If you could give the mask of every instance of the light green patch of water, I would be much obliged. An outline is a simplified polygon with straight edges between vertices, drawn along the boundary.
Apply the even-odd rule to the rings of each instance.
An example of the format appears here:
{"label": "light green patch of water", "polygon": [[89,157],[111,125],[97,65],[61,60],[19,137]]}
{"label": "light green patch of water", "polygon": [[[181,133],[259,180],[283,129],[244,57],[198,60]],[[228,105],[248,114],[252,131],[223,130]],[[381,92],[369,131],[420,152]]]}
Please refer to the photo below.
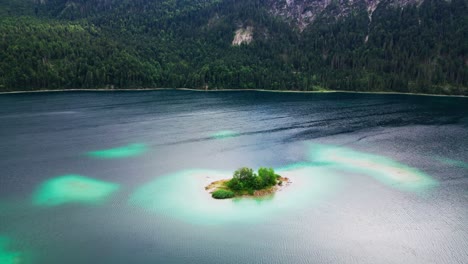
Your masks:
{"label": "light green patch of water", "polygon": [[210,135],[211,138],[218,139],[222,139],[235,137],[239,136],[239,133],[235,131],[229,130],[221,130],[223,131],[219,131]]}
{"label": "light green patch of water", "polygon": [[115,159],[131,157],[138,156],[146,152],[148,148],[145,144],[137,143],[133,143],[135,144],[130,144],[128,145],[115,148],[101,150],[91,151],[87,153],[88,156],[93,158],[102,159]]}
{"label": "light green patch of water", "polygon": [[423,172],[415,168],[403,164],[386,157],[356,151],[349,148],[325,145],[317,144],[310,144],[310,161],[326,164],[333,168],[343,171],[348,171],[368,175],[383,183],[384,184],[401,190],[417,192],[424,191],[437,185],[437,181]]}
{"label": "light green patch of water", "polygon": [[435,161],[436,160],[442,163],[447,165],[454,166],[466,169],[468,169],[468,163],[463,161],[456,160],[443,157],[435,157]]}
{"label": "light green patch of water", "polygon": [[68,203],[84,203],[93,204],[102,202],[111,194],[119,189],[119,185],[82,176],[73,174],[71,175],[64,175],[50,179],[41,184],[34,194],[33,197],[33,204],[41,206],[56,206]]}
{"label": "light green patch of water", "polygon": [[25,261],[23,260],[21,252],[17,251],[14,251],[10,249],[10,244],[11,242],[9,238],[4,236],[0,236],[0,263],[3,264],[16,264],[25,263]]}
{"label": "light green patch of water", "polygon": [[214,181],[232,178],[232,172],[208,170],[186,170],[161,176],[137,189],[130,197],[129,204],[139,207],[148,212],[170,216],[187,222],[206,225],[236,222],[257,222],[264,221],[271,217],[282,214],[299,207],[324,199],[328,195],[336,192],[339,185],[339,178],[332,172],[323,168],[298,166],[293,168],[281,168],[276,171],[283,176],[291,179],[291,184],[275,194],[266,197],[256,198],[245,197],[221,200],[213,199],[210,193],[205,190],[205,186]]}

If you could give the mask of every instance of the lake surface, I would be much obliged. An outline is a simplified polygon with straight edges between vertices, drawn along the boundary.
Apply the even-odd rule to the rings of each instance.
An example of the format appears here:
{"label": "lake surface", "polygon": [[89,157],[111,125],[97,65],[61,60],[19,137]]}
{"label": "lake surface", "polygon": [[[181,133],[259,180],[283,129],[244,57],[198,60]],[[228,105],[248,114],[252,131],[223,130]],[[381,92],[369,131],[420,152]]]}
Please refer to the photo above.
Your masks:
{"label": "lake surface", "polygon": [[[468,98],[338,93],[315,94],[255,92],[201,92],[168,90],[137,92],[79,92],[0,95],[0,263],[332,263],[468,263]],[[214,200],[203,188],[211,181],[230,177],[233,171],[243,165],[257,169],[261,166],[271,167],[291,179],[292,184],[273,196],[257,199]]]}

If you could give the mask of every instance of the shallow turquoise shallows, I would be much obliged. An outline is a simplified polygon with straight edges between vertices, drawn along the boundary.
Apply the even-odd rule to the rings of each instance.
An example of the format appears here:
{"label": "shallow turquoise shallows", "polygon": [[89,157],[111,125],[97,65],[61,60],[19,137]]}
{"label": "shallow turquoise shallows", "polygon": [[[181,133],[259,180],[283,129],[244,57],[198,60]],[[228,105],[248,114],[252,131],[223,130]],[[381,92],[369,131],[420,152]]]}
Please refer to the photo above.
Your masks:
{"label": "shallow turquoise shallows", "polygon": [[277,193],[263,197],[247,197],[221,200],[213,199],[205,187],[214,181],[232,178],[232,173],[224,171],[206,170],[187,170],[161,176],[139,188],[130,198],[129,203],[151,212],[167,215],[192,223],[205,225],[216,224],[229,224],[235,222],[261,222],[279,215],[289,213],[293,210],[319,202],[327,196],[339,191],[339,183],[338,176],[332,171],[321,168],[295,165],[293,169],[281,169],[276,171],[282,176],[290,178],[291,184],[283,188]]}
{"label": "shallow turquoise shallows", "polygon": [[349,148],[317,144],[309,144],[311,161],[328,164],[338,170],[342,170],[344,174],[351,171],[367,175],[389,186],[407,191],[423,191],[434,187],[438,184],[433,178],[419,170],[385,157],[378,155],[356,151]]}
{"label": "shallow turquoise shallows", "polygon": [[24,252],[18,251],[14,246],[18,243],[13,243],[12,239],[8,237],[0,235],[0,263],[3,264],[18,264],[22,263],[25,264],[29,264],[34,263],[33,259],[31,257],[30,252]]}
{"label": "shallow turquoise shallows", "polygon": [[0,236],[0,263],[5,264],[10,264],[19,263],[20,261],[21,256],[20,252],[17,252],[8,250],[9,241],[8,238]]}
{"label": "shallow turquoise shallows", "polygon": [[40,185],[36,191],[33,198],[33,204],[41,206],[55,206],[67,203],[100,203],[108,196],[119,189],[118,185],[79,175],[64,175],[49,179]]}
{"label": "shallow turquoise shallows", "polygon": [[212,134],[210,136],[215,139],[222,139],[234,137],[239,136],[239,133],[235,131],[229,130],[221,130],[223,131],[219,131]]}
{"label": "shallow turquoise shallows", "polygon": [[91,151],[87,153],[89,157],[101,159],[115,159],[131,157],[138,156],[142,154],[147,151],[147,147],[143,144],[139,143],[133,143],[135,144],[131,144],[119,147],[107,149]]}

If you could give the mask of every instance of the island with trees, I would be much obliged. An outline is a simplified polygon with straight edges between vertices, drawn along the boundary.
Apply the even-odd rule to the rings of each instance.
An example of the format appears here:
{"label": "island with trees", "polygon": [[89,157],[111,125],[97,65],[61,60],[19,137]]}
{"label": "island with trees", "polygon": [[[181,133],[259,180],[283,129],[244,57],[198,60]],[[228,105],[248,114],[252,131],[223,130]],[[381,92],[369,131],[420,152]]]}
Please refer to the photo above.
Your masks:
{"label": "island with trees", "polygon": [[272,194],[281,189],[281,188],[290,184],[289,179],[276,174],[272,168],[259,168],[257,174],[251,168],[243,167],[234,172],[232,179],[226,179],[215,181],[206,186],[205,189],[210,192],[213,198],[218,199],[226,199],[244,196],[253,196],[258,197]]}

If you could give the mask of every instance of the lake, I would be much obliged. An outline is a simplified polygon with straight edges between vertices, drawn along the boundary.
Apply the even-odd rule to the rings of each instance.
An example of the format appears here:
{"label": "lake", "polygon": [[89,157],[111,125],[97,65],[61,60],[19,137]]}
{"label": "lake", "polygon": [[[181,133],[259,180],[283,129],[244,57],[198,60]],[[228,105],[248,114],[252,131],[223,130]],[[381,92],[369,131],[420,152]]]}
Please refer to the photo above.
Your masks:
{"label": "lake", "polygon": [[[468,98],[376,94],[239,92],[206,92],[163,90],[124,92],[74,92],[6,94],[0,96],[0,263],[345,263],[468,263]],[[281,175],[289,177],[292,184],[270,197],[215,200],[203,188],[212,181],[231,177],[234,170],[244,166],[255,168],[272,167]]]}

